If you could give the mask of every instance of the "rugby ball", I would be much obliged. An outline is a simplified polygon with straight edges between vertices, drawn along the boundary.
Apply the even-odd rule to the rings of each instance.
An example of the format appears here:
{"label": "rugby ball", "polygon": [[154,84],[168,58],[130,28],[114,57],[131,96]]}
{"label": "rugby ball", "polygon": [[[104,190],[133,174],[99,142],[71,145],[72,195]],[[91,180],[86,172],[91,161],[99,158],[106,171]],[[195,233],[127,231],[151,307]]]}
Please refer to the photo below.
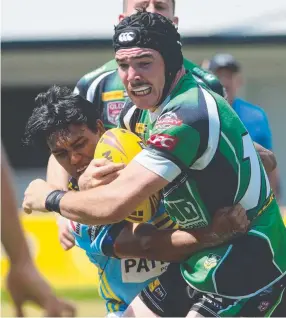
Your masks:
{"label": "rugby ball", "polygon": [[[133,133],[127,130],[119,128],[114,128],[105,132],[100,139],[96,147],[94,155],[94,159],[105,158],[116,163],[121,163],[128,164],[145,146],[141,139]],[[137,207],[135,211],[126,218],[127,221],[134,223],[143,223],[149,221],[156,212],[159,206],[160,200],[160,194],[158,193],[153,195],[148,199],[144,201]]]}

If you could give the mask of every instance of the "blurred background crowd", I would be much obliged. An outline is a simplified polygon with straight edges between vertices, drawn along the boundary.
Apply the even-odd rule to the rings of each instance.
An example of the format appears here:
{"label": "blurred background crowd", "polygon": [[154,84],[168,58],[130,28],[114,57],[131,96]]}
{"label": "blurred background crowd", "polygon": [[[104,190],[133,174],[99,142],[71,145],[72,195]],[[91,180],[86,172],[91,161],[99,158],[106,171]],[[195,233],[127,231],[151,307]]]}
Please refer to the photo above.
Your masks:
{"label": "blurred background crowd", "polygon": [[[118,22],[118,16],[122,11],[122,0],[59,0],[42,1],[32,0],[2,0],[2,97],[2,140],[14,171],[14,182],[19,208],[26,187],[32,179],[45,177],[48,152],[37,153],[23,146],[22,141],[25,124],[34,106],[34,98],[40,92],[46,90],[52,84],[60,84],[73,88],[78,80],[85,74],[101,66],[113,57],[111,42],[113,27]],[[275,152],[279,166],[273,177],[273,186],[282,207],[286,204],[285,122],[286,116],[285,98],[286,66],[286,4],[284,0],[272,0],[272,2],[211,0],[200,1],[194,0],[177,0],[175,13],[179,18],[179,30],[183,38],[183,48],[184,56],[216,74],[224,85],[236,111],[242,104],[241,99],[255,106],[261,107],[265,116],[262,126],[256,127],[253,135],[262,136],[259,143]],[[75,248],[65,253],[58,243],[57,225],[53,216],[39,216],[23,217],[23,223],[34,258],[39,269],[58,292],[77,302],[80,315],[96,316],[104,313],[104,309],[101,305],[95,306],[97,277],[94,267],[83,257],[84,253]],[[2,316],[13,315],[5,290],[2,287]],[[1,263],[3,280],[7,272],[8,262],[2,250]],[[247,116],[246,120],[251,125],[251,118]],[[36,313],[31,309],[30,315]]]}

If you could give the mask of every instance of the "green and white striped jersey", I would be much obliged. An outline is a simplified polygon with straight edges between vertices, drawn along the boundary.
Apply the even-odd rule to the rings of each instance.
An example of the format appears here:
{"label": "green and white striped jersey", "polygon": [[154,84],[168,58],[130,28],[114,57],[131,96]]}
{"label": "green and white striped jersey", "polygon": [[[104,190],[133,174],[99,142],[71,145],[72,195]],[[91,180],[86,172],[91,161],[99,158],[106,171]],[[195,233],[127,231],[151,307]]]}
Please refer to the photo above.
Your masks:
{"label": "green and white striped jersey", "polygon": [[[179,225],[185,228],[193,228],[205,226],[209,223],[214,212],[219,208],[230,206],[240,202],[245,209],[249,210],[249,216],[255,216],[270,195],[270,189],[269,182],[264,169],[256,152],[252,141],[246,129],[236,114],[224,99],[196,82],[191,74],[186,74],[180,81],[166,101],[155,112],[141,111],[131,104],[127,105],[122,113],[122,122],[124,127],[131,129],[130,123],[137,121],[133,127],[133,131],[141,136],[149,146],[136,157],[136,161],[158,174],[170,182],[169,186],[164,190],[164,199],[168,212],[176,221]],[[164,162],[164,165],[158,163]]]}
{"label": "green and white striped jersey", "polygon": [[[232,298],[249,297],[285,275],[286,269],[286,232],[276,200],[270,188],[268,178],[248,132],[234,111],[224,98],[198,83],[189,72],[178,83],[166,100],[153,112],[136,108],[131,102],[127,102],[120,115],[120,126],[136,133],[148,144],[133,160],[170,182],[162,191],[165,207],[168,214],[182,228],[191,229],[204,227],[211,223],[214,213],[220,208],[234,205],[239,203],[245,208],[252,223],[247,235],[217,248],[206,249],[193,255],[181,265],[183,276],[190,285],[198,290]],[[240,274],[246,277],[245,281],[240,279]]]}

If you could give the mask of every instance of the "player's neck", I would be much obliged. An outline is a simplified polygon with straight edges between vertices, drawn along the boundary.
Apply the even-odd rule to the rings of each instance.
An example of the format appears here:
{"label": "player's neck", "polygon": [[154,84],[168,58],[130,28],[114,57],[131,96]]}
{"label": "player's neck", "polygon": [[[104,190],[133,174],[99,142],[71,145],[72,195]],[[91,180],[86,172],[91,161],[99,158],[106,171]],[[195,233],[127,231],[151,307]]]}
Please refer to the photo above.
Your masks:
{"label": "player's neck", "polygon": [[173,90],[176,86],[182,77],[186,74],[186,71],[183,65],[182,68],[178,71],[174,80],[168,93],[169,96]]}

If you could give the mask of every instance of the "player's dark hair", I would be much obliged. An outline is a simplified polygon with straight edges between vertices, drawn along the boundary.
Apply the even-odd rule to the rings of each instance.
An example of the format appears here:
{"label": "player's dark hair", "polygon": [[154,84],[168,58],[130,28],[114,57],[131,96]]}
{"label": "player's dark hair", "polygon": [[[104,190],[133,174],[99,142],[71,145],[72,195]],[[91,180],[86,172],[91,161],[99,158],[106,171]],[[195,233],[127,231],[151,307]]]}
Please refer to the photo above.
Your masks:
{"label": "player's dark hair", "polygon": [[[123,12],[124,14],[127,10],[127,6],[128,0],[123,0]],[[174,15],[175,13],[175,9],[176,1],[174,0],[172,0],[173,10]]]}
{"label": "player's dark hair", "polygon": [[54,85],[46,92],[39,93],[35,100],[36,105],[26,125],[24,139],[24,144],[41,146],[45,145],[47,140],[56,132],[61,132],[64,134],[68,131],[69,125],[73,124],[76,125],[80,125],[84,124],[91,130],[95,132],[97,131],[96,125],[96,121],[100,118],[96,106],[91,103],[80,96],[73,93],[69,88]]}

